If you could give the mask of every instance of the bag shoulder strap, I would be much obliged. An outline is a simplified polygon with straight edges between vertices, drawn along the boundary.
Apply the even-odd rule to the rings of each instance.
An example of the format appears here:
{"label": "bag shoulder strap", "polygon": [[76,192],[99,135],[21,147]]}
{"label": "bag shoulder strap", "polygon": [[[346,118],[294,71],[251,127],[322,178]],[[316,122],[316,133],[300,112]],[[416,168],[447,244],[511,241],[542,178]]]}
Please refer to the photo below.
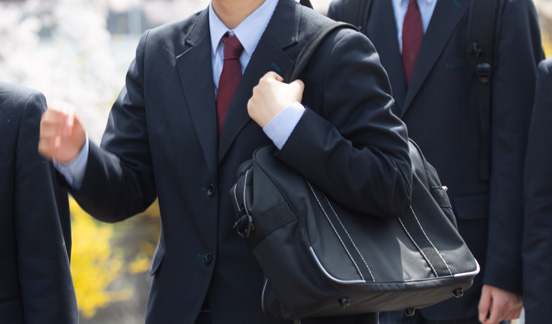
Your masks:
{"label": "bag shoulder strap", "polygon": [[284,78],[284,82],[288,83],[296,80],[303,71],[311,58],[326,37],[332,32],[337,29],[344,28],[349,28],[353,29],[358,30],[356,27],[350,24],[342,22],[333,22],[326,25],[319,29],[303,48],[297,57],[295,62],[293,66],[289,69]]}
{"label": "bag shoulder strap", "polygon": [[372,0],[343,0],[343,15],[340,20],[344,22],[350,23],[358,27],[358,29],[364,32],[362,27],[366,24],[371,6]]}
{"label": "bag shoulder strap", "polygon": [[480,126],[481,138],[479,167],[480,171],[480,178],[486,181],[490,179],[490,175],[491,159],[490,155],[491,147],[491,118],[492,96],[492,74],[496,64],[498,36],[504,4],[504,0],[472,0],[470,6],[468,30],[468,40],[469,62],[471,68],[476,75],[480,85],[478,99]]}
{"label": "bag shoulder strap", "polygon": [[313,9],[312,2],[311,4],[310,0],[300,0],[299,2],[300,4],[309,8]]}

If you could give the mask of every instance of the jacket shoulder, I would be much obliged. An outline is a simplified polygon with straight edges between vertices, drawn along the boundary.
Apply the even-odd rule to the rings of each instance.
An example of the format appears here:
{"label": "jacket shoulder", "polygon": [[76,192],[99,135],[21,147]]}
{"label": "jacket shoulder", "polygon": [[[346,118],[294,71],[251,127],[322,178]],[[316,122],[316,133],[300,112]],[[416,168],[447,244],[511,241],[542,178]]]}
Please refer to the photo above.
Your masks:
{"label": "jacket shoulder", "polygon": [[182,35],[188,35],[194,27],[198,21],[205,17],[208,13],[206,9],[193,14],[182,20],[177,21],[164,24],[160,26],[151,29],[146,32],[148,35],[148,39],[164,39],[178,37],[182,37]]}
{"label": "jacket shoulder", "polygon": [[4,82],[0,82],[0,111],[2,111],[2,115],[8,115],[12,118],[23,115],[24,111],[27,114],[36,114],[40,116],[46,109],[46,100],[43,94],[37,90]]}

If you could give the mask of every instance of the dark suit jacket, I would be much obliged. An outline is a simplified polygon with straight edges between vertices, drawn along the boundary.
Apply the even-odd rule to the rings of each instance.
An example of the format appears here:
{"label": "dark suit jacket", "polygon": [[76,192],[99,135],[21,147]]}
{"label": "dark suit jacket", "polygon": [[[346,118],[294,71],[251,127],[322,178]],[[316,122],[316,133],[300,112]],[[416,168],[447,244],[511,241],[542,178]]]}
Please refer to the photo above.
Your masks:
{"label": "dark suit jacket", "polygon": [[[374,44],[389,75],[396,104],[394,110],[407,124],[409,136],[420,145],[428,161],[436,167],[443,184],[447,186],[461,233],[482,267],[481,273],[477,276],[473,287],[460,299],[448,300],[438,306],[420,310],[429,319],[453,319],[476,315],[481,286],[484,283],[521,294],[521,240],[523,223],[522,186],[522,174],[527,135],[535,85],[537,64],[542,58],[539,28],[536,12],[531,0],[507,0],[502,19],[502,27],[499,34],[497,67],[494,72],[492,118],[491,181],[482,181],[479,177],[479,153],[480,139],[478,113],[478,81],[468,65],[467,27],[470,0],[439,0],[424,37],[409,88],[406,83],[398,44],[397,31],[391,0],[374,0],[364,30]],[[328,13],[332,18],[340,19],[343,0],[334,0]]]}
{"label": "dark suit jacket", "polygon": [[524,299],[525,317],[527,324],[540,323],[546,323],[550,321],[550,308],[552,304],[552,258],[552,150],[550,134],[550,128],[552,124],[552,60],[548,59],[539,65],[539,75],[536,92],[535,103],[529,135],[525,169],[525,220],[523,250]]}
{"label": "dark suit jacket", "polygon": [[40,119],[46,106],[45,98],[38,92],[0,82],[0,255],[0,323],[78,323],[78,313],[69,264],[71,240],[69,210],[67,193],[59,188],[52,165],[39,155],[38,150],[39,129]]}
{"label": "dark suit jacket", "polygon": [[[147,312],[147,323],[192,323],[206,297],[215,323],[277,323],[274,319],[263,313],[260,306],[263,276],[249,248],[232,227],[235,218],[230,201],[229,189],[235,183],[238,166],[250,158],[254,150],[269,141],[259,126],[249,118],[246,105],[258,80],[271,69],[284,75],[307,40],[323,24],[330,22],[327,18],[290,0],[281,0],[248,65],[232,102],[217,147],[216,112],[212,73],[207,10],[202,11],[185,20],[151,30],[142,37],[127,76],[126,85],[113,107],[100,149],[92,144],[82,188],[74,195],[83,208],[102,221],[119,221],[144,209],[158,196],[162,222],[162,233],[150,270],[154,277]],[[386,75],[372,46],[362,34],[349,29],[340,31],[328,39],[316,55],[302,78],[305,82],[304,104],[309,107],[277,157],[299,171],[342,203],[373,215],[393,217],[409,204],[411,177],[405,126],[391,111],[392,100]],[[365,323],[375,323],[374,313],[357,318]]]}

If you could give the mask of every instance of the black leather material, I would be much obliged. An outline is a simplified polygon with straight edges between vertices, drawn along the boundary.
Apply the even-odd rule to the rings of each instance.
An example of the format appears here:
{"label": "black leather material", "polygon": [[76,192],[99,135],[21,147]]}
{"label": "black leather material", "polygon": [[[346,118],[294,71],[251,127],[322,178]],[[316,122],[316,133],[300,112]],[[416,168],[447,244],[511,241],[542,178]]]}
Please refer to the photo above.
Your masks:
{"label": "black leather material", "polygon": [[[338,204],[296,172],[274,157],[276,149],[272,146],[264,146],[255,152],[252,160],[244,163],[238,172],[239,179],[231,191],[238,220],[242,220],[237,229],[248,229],[247,236],[242,232],[267,278],[262,297],[263,310],[280,319],[298,319],[308,317],[331,316],[426,307],[452,297],[470,287],[474,277],[479,271],[479,265],[458,233],[448,198],[433,167],[426,161],[418,147],[411,141],[410,146],[413,169],[413,192],[411,208],[406,210],[397,218],[386,215],[373,215],[354,212]],[[438,194],[429,192],[439,187]]]}

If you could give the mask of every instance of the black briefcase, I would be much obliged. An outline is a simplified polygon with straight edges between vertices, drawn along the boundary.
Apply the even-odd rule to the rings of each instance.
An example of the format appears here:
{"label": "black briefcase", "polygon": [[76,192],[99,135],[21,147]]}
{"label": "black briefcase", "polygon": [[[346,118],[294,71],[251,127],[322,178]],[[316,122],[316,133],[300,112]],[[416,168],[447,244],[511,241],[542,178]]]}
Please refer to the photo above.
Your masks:
{"label": "black briefcase", "polygon": [[446,193],[436,177],[434,170],[425,160],[415,144],[410,142],[414,170],[412,207],[397,219],[385,218],[353,212],[334,202],[321,191],[283,163],[274,158],[274,146],[265,146],[255,152],[252,159],[241,166],[238,180],[231,192],[237,216],[236,228],[251,248],[266,277],[261,300],[263,310],[277,318],[288,320],[309,317],[329,316],[398,310],[413,313],[414,309],[429,306],[452,297],[460,297],[472,284],[474,276],[479,272],[479,266],[458,232]]}
{"label": "black briefcase", "polygon": [[[418,146],[410,140],[409,144],[413,175],[412,204],[399,218],[381,217],[354,212],[335,202],[303,177],[274,157],[276,148],[272,145],[262,147],[253,153],[253,158],[240,166],[237,183],[230,190],[236,215],[235,228],[246,241],[266,276],[261,302],[264,311],[279,319],[292,320],[309,317],[332,316],[398,310],[405,310],[410,315],[418,308],[426,307],[452,297],[461,297],[464,290],[469,288],[479,271],[479,265],[458,232],[455,219],[445,188],[441,183],[435,169],[427,162]],[[299,55],[292,79],[305,67],[309,58],[327,34],[338,28],[351,26],[340,23],[324,26]]]}

